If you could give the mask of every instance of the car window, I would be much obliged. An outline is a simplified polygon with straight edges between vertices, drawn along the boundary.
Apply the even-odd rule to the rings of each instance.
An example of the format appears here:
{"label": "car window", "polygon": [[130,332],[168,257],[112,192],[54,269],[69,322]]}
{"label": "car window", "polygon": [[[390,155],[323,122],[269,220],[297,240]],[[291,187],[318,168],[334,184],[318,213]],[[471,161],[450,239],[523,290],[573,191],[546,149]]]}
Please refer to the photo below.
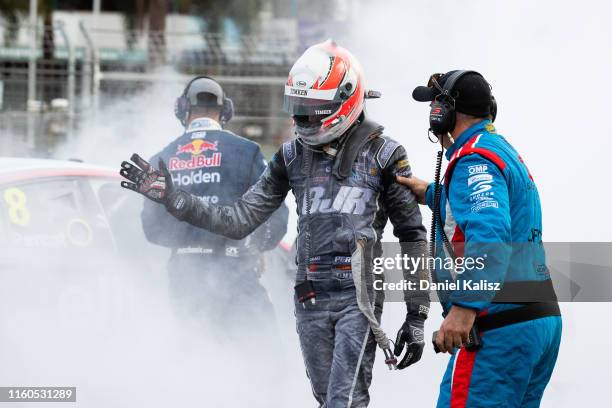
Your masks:
{"label": "car window", "polygon": [[142,227],[140,214],[142,210],[142,199],[137,195],[121,187],[117,180],[96,179],[91,181],[92,186],[108,221],[118,248],[119,252],[134,253],[138,253],[146,248],[148,244],[143,232]]}
{"label": "car window", "polygon": [[65,249],[112,248],[113,244],[107,223],[86,181],[78,178],[58,178],[54,179],[44,179],[0,186],[0,212],[2,216],[2,246],[8,247],[50,249]]}

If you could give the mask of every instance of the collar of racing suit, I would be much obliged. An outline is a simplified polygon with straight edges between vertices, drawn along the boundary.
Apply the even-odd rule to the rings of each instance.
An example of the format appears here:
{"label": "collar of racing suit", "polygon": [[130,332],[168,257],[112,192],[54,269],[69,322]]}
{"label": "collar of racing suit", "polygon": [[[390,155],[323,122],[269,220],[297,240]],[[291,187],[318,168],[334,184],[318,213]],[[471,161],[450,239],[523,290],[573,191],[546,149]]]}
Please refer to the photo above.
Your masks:
{"label": "collar of racing suit", "polygon": [[473,125],[460,134],[453,144],[449,147],[445,154],[446,158],[450,160],[455,151],[461,147],[470,140],[473,136],[479,132],[490,132],[489,128],[490,129],[494,129],[491,120],[485,119]]}
{"label": "collar of racing suit", "polygon": [[356,160],[358,155],[369,140],[382,134],[384,127],[370,120],[365,119],[354,127],[345,135],[337,154],[332,172],[337,179],[341,180],[346,178],[351,174],[353,165]]}
{"label": "collar of racing suit", "polygon": [[197,131],[216,130],[222,130],[222,126],[218,122],[211,118],[204,117],[194,119],[190,122],[187,128],[186,133]]}

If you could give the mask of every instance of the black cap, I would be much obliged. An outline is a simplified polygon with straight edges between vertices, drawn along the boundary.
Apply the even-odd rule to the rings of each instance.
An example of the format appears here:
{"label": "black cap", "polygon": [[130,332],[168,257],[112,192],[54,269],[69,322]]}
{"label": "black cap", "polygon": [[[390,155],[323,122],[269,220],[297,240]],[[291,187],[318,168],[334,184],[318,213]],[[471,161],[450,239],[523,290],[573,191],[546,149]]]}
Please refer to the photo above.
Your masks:
{"label": "black cap", "polygon": [[[460,77],[454,84],[451,94],[455,100],[455,107],[456,111],[479,117],[483,117],[488,116],[491,112],[492,98],[491,89],[487,81],[479,74],[475,72],[469,72]],[[442,91],[433,85],[431,86],[419,86],[414,89],[412,95],[415,100],[421,102],[429,102],[434,100]],[[450,71],[438,78],[437,83],[443,88],[447,80],[457,71]]]}

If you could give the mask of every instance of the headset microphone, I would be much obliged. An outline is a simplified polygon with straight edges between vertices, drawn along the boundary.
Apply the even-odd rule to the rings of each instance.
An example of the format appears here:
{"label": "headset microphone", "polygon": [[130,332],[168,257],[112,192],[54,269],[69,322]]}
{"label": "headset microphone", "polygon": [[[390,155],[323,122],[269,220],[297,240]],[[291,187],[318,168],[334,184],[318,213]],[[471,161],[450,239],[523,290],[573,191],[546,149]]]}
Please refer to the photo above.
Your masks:
{"label": "headset microphone", "polygon": [[[452,132],[456,124],[456,114],[455,97],[453,93],[455,85],[464,75],[470,74],[476,74],[484,78],[481,74],[475,71],[465,70],[460,70],[451,74],[449,78],[444,82],[444,86],[440,86],[436,78],[432,76],[431,82],[440,92],[431,103],[429,117],[430,131],[437,136],[443,135]],[[491,94],[491,99],[489,107],[489,112],[494,122],[497,114],[497,105],[494,97]]]}

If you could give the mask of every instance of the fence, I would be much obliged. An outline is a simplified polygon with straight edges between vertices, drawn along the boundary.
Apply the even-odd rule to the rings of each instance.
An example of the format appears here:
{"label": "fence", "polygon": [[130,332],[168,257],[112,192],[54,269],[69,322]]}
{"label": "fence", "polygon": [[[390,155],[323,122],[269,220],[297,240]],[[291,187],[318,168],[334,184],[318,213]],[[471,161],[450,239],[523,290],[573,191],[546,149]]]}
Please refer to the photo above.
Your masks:
{"label": "fence", "polygon": [[[60,21],[56,21],[51,31],[45,31],[40,24],[33,28],[23,23],[13,41],[6,41],[8,29],[0,23],[0,30],[6,40],[0,51],[0,129],[2,136],[0,155],[28,155],[45,156],[52,154],[53,146],[59,141],[70,137],[75,128],[88,116],[119,99],[136,94],[161,81],[184,84],[195,75],[210,75],[219,80],[237,107],[237,115],[232,124],[233,130],[259,139],[264,144],[276,143],[268,135],[276,134],[287,124],[282,112],[282,87],[291,63],[295,60],[298,46],[292,39],[267,36],[224,36],[212,33],[194,32],[156,32],[116,30],[87,26],[81,22],[76,29],[69,29]],[[34,35],[35,43],[29,43],[30,35]]]}
{"label": "fence", "polygon": [[81,90],[76,78],[82,71],[82,61],[77,61],[74,48],[64,28],[63,24],[59,23],[46,30],[40,25],[32,27],[26,24],[21,25],[17,31],[12,33],[10,27],[0,25],[5,45],[0,48],[0,81],[2,90],[0,100],[0,129],[2,133],[1,154],[8,154],[13,152],[24,153],[40,148],[42,153],[48,150],[43,146],[52,146],[55,140],[68,135],[74,124],[76,95]]}

